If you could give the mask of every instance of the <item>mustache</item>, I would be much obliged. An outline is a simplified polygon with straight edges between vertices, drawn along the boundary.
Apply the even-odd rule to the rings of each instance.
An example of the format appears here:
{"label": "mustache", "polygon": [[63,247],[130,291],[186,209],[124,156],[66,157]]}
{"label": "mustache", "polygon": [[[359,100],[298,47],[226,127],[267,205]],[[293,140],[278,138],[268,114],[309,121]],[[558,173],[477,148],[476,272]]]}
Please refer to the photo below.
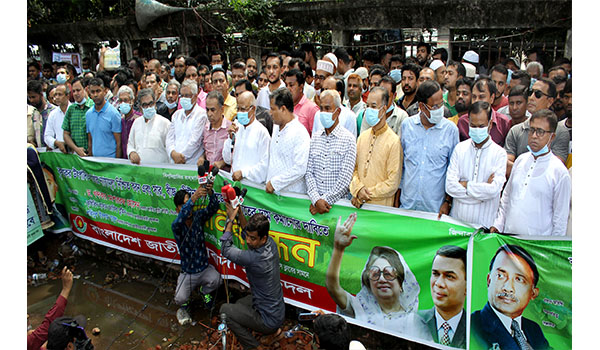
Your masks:
{"label": "mustache", "polygon": [[519,298],[513,294],[512,293],[500,292],[502,293],[498,293],[494,296],[499,297],[510,299],[515,302],[520,302]]}

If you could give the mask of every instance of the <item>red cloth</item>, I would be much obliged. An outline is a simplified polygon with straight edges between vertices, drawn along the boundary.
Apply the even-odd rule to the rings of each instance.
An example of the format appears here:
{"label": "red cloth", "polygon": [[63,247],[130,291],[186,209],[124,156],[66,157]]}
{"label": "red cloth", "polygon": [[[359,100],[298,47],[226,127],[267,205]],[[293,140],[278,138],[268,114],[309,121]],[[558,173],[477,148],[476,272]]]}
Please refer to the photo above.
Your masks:
{"label": "red cloth", "polygon": [[27,336],[27,350],[36,350],[40,349],[43,344],[47,341],[48,337],[48,332],[50,324],[56,319],[63,316],[67,304],[67,300],[61,295],[59,295],[53,307],[49,310],[45,316],[44,320],[41,325],[36,328],[33,333],[32,333]]}
{"label": "red cloth", "polygon": [[[511,125],[510,121],[508,117],[502,114],[497,112],[492,109],[492,122],[493,124],[490,133],[492,140],[499,145],[503,147],[504,146],[506,137],[510,129]],[[469,123],[468,114],[463,114],[459,119],[457,125],[459,130],[460,142],[470,138],[469,133]]]}
{"label": "red cloth", "polygon": [[508,105],[509,104],[508,97],[507,97],[503,95],[501,100],[498,105],[492,105],[492,108],[496,111],[500,108],[501,108]]}

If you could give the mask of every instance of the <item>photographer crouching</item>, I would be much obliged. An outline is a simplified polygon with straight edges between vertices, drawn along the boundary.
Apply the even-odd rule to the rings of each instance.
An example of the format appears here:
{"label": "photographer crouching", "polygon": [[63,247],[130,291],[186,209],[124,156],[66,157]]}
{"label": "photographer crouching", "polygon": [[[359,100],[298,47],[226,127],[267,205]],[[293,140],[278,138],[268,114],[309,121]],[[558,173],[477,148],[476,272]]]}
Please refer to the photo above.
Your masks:
{"label": "photographer crouching", "polygon": [[[213,183],[208,183],[198,187],[191,197],[186,190],[180,190],[175,194],[174,201],[178,215],[172,225],[173,234],[178,246],[181,262],[181,272],[178,278],[174,301],[180,307],[177,312],[178,322],[182,325],[190,324],[192,320],[190,314],[190,296],[193,290],[200,285],[203,296],[203,300],[205,309],[211,309],[214,303],[211,293],[217,289],[222,281],[219,273],[213,266],[209,264],[204,235],[203,226],[217,211],[219,207],[218,201],[213,191]],[[200,198],[209,195],[209,202],[206,207],[193,212],[194,203]]]}
{"label": "photographer crouching", "polygon": [[[238,300],[235,304],[223,304],[219,311],[225,314],[227,325],[237,337],[244,349],[263,349],[252,334],[252,330],[268,335],[279,331],[285,316],[285,308],[280,278],[278,246],[269,235],[269,221],[265,216],[259,213],[253,215],[248,222],[238,206],[234,209],[231,204],[226,202],[227,214],[227,220],[224,234],[220,239],[222,243],[221,253],[224,257],[245,268],[250,287],[251,294]],[[243,250],[233,246],[232,237],[233,222],[237,216],[239,225],[245,232],[241,234],[245,239],[249,249]]]}

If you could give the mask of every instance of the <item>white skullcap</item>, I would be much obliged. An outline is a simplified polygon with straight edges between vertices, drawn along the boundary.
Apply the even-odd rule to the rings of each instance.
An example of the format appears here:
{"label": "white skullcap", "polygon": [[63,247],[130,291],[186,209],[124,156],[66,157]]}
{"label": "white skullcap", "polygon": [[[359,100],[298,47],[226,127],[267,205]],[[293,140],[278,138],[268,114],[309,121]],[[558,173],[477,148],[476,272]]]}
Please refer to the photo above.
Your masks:
{"label": "white skullcap", "polygon": [[349,345],[349,350],[366,350],[366,349],[362,343],[358,341],[354,340],[352,340]]}
{"label": "white skullcap", "polygon": [[475,51],[471,50],[468,51],[464,53],[466,54],[463,55],[463,59],[471,63],[473,63],[477,64],[479,61],[479,56]]}
{"label": "white skullcap", "polygon": [[465,68],[466,72],[466,77],[473,79],[475,78],[476,72],[476,67],[469,63],[464,62],[462,63]]}
{"label": "white skullcap", "polygon": [[444,64],[441,60],[433,60],[430,65],[429,68],[430,68],[435,71],[439,68],[445,65]]}
{"label": "white skullcap", "polygon": [[336,56],[332,53],[328,53],[323,57],[325,58],[329,58],[334,65],[334,66],[337,70],[338,63],[338,60]]}
{"label": "white skullcap", "polygon": [[368,72],[366,68],[364,67],[358,67],[360,68],[356,69],[354,73],[360,76],[363,80],[367,78],[368,78]]}
{"label": "white skullcap", "polygon": [[322,70],[332,74],[334,73],[334,66],[331,62],[322,60],[318,60],[316,70]]}

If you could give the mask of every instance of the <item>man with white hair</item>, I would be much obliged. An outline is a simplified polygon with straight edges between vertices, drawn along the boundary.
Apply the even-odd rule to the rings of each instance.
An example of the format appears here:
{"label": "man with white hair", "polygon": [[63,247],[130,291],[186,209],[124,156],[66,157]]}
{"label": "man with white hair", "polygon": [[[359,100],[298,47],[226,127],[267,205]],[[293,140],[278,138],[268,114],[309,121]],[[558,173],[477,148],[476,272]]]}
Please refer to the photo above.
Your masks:
{"label": "man with white hair", "polygon": [[157,111],[156,112],[170,121],[178,106],[179,92],[181,84],[175,79],[171,79],[167,84],[165,90],[165,102],[162,104],[156,106]]}
{"label": "man with white hair", "polygon": [[206,110],[197,104],[198,87],[196,81],[190,80],[184,80],[181,89],[181,96],[180,101],[182,108],[176,111],[173,115],[166,142],[167,152],[170,157],[170,162],[177,164],[196,164],[198,159],[204,152],[201,141],[207,118]]}
{"label": "man with white hair", "polygon": [[324,90],[321,95],[321,110],[319,114],[319,123],[323,126],[318,130],[313,132],[310,147],[307,170],[305,176],[307,193],[311,200],[309,210],[313,215],[317,213],[321,214],[329,212],[333,204],[346,195],[351,181],[356,159],[356,135],[352,134],[341,125],[340,120],[342,107],[340,94],[334,90]]}
{"label": "man with white hair", "polygon": [[339,124],[351,133],[356,140],[357,134],[357,125],[355,113],[350,109],[342,105],[340,91],[336,89],[337,85],[341,85],[342,83],[341,79],[338,79],[332,76],[326,78],[323,84],[322,94],[328,91],[334,91],[338,93],[334,95],[328,95],[330,99],[334,99],[328,102],[326,107],[321,96],[321,103],[320,110],[317,110],[314,119],[313,127],[311,131],[311,135],[319,131],[324,128],[320,114],[322,112],[328,113],[329,112],[333,113],[337,109],[339,108]]}
{"label": "man with white hair", "polygon": [[157,113],[156,106],[156,97],[152,88],[141,89],[138,95],[138,100],[143,112],[143,118],[137,118],[133,123],[127,145],[126,157],[134,164],[165,163],[169,163],[169,156],[166,149],[166,139],[170,126],[170,121]]}
{"label": "man with white hair", "polygon": [[265,182],[269,160],[269,150],[271,138],[268,131],[264,125],[256,120],[256,100],[252,91],[245,91],[237,96],[237,116],[233,123],[228,129],[229,137],[223,144],[222,155],[225,163],[231,165],[231,170],[233,181],[240,181],[244,178],[256,183],[261,184]]}
{"label": "man with white hair", "polygon": [[133,91],[129,86],[124,85],[119,88],[117,95],[118,101],[118,109],[121,114],[121,143],[122,151],[121,156],[123,159],[127,159],[127,148],[129,136],[134,120],[142,114],[133,108],[135,100]]}
{"label": "man with white hair", "polygon": [[532,85],[537,80],[538,80],[542,77],[543,73],[543,65],[540,63],[536,61],[532,61],[527,64],[526,68],[527,74],[528,72],[532,79]]}

